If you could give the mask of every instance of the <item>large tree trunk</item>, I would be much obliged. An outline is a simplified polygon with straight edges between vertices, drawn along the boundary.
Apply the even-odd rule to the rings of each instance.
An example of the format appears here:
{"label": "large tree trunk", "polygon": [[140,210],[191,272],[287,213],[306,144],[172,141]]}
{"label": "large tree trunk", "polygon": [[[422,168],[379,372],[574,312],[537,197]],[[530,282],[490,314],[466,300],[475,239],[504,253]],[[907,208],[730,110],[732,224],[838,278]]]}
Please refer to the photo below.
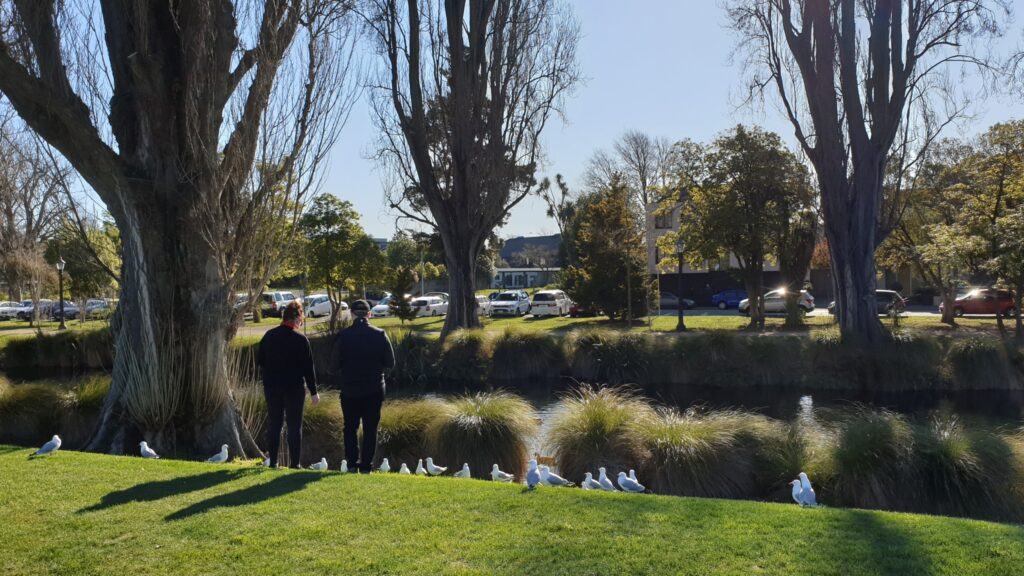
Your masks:
{"label": "large tree trunk", "polygon": [[744,284],[748,294],[749,309],[748,307],[750,322],[749,320],[748,329],[753,330],[763,330],[765,326],[764,307],[764,295],[763,276],[761,270],[752,270],[744,273]]}
{"label": "large tree trunk", "polygon": [[227,349],[232,311],[225,279],[221,278],[216,256],[202,238],[183,223],[192,219],[171,194],[165,202],[130,206],[116,215],[123,242],[122,290],[115,323],[115,351],[112,386],[103,408],[98,427],[86,450],[121,454],[133,451],[140,440],[146,440],[158,453],[181,456],[210,456],[227,443],[232,457],[252,457],[261,453],[244,426],[232,398],[227,363]]}
{"label": "large tree trunk", "polygon": [[442,228],[441,235],[445,248],[445,259],[449,282],[449,297],[448,308],[442,332],[442,337],[456,330],[466,328],[477,328],[481,327],[476,299],[476,262],[481,249],[480,242],[469,238],[463,238],[451,233],[446,233]]}

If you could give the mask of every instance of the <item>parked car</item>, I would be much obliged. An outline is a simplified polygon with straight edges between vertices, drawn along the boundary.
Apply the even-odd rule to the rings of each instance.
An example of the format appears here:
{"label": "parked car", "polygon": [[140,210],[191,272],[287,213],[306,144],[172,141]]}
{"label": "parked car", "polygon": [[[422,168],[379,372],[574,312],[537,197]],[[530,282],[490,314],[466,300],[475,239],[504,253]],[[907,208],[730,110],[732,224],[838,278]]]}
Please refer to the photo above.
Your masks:
{"label": "parked car", "polygon": [[[953,311],[955,316],[962,316],[966,314],[1001,314],[1005,316],[1012,316],[1015,312],[1015,296],[1012,291],[992,288],[974,289],[955,299]],[[944,312],[944,302],[939,306],[940,312]]]}
{"label": "parked car", "polygon": [[491,302],[490,298],[486,296],[477,296],[477,309],[478,315],[487,316],[491,316]]}
{"label": "parked car", "polygon": [[[41,299],[36,302],[29,300],[23,301],[23,306],[19,307],[17,313],[17,318],[26,321],[33,319],[36,315],[40,319],[46,319],[51,313],[51,308],[54,302],[48,299]],[[38,305],[38,314],[36,314],[36,309]]]}
{"label": "parked car", "polygon": [[[679,298],[671,292],[661,291],[659,294],[659,308],[664,309],[678,309],[679,305]],[[694,300],[682,298],[683,310],[693,308],[696,304]]]}
{"label": "parked car", "polygon": [[22,304],[19,302],[2,302],[0,305],[0,320],[12,319],[17,317],[17,310]]}
{"label": "parked car", "polygon": [[449,304],[437,296],[425,296],[413,299],[410,306],[416,310],[416,317],[446,315]]}
{"label": "parked car", "polygon": [[[327,294],[314,294],[305,298],[306,315],[311,318],[324,317],[329,316],[332,312],[332,306],[330,298]],[[337,303],[339,310],[339,316],[343,317],[348,314],[349,307],[347,303],[342,301]]]}
{"label": "parked car", "polygon": [[749,298],[745,290],[736,289],[722,291],[711,296],[711,301],[713,306],[723,310],[730,308],[738,308],[740,302]]}
{"label": "parked car", "polygon": [[598,311],[584,306],[581,304],[574,302],[570,305],[569,316],[573,318],[584,317],[590,317],[598,315]]}
{"label": "parked car", "polygon": [[504,315],[509,316],[522,316],[530,312],[530,304],[529,295],[523,290],[513,290],[499,293],[497,297],[491,302],[491,315],[494,316]]}
{"label": "parked car", "polygon": [[[78,318],[80,314],[80,308],[73,303],[65,301],[63,308],[64,320],[74,320]],[[53,319],[59,321],[61,318],[61,302],[54,302],[51,306],[51,315]]]}
{"label": "parked car", "polygon": [[[780,289],[767,292],[764,296],[764,313],[785,313],[786,309],[785,289]],[[807,290],[801,290],[797,303],[804,312],[810,312],[814,310],[815,306],[813,297]],[[749,299],[743,299],[738,306],[738,311],[744,315],[749,315]]]}
{"label": "parked car", "polygon": [[289,302],[294,301],[296,298],[292,292],[270,291],[272,292],[264,292],[261,297],[261,315],[265,317],[281,317],[283,310]]}
{"label": "parked car", "polygon": [[391,315],[390,306],[393,296],[388,296],[380,301],[371,308],[370,315],[371,317],[378,318],[388,317]]}
{"label": "parked car", "polygon": [[562,290],[541,290],[534,294],[530,310],[534,317],[547,316],[564,316],[569,313],[572,302]]}
{"label": "parked car", "polygon": [[103,301],[90,307],[87,307],[85,314],[88,319],[105,319],[111,316],[116,306],[117,302],[116,300],[109,300],[107,301]]}
{"label": "parked car", "polygon": [[422,296],[430,297],[432,296],[441,298],[445,303],[449,302],[450,298],[449,294],[445,292],[427,292]]}
{"label": "parked car", "polygon": [[[905,311],[907,303],[906,299],[898,292],[891,290],[875,290],[876,309],[878,314],[885,315],[899,314]],[[832,301],[827,307],[829,314],[836,315],[836,301]]]}
{"label": "parked car", "polygon": [[364,299],[370,304],[371,308],[379,304],[383,300],[393,295],[389,292],[385,291],[369,291],[364,293]]}

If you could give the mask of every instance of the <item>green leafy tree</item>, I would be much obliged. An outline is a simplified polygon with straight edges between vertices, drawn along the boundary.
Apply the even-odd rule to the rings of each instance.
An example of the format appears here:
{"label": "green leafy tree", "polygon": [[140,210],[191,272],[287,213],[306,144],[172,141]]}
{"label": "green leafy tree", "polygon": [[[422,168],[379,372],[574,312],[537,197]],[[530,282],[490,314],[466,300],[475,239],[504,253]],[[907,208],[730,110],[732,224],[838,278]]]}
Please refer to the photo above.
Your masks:
{"label": "green leafy tree", "polygon": [[1018,340],[1024,340],[1024,325],[1022,325],[1022,299],[1024,299],[1024,205],[1021,205],[997,219],[994,236],[996,240],[998,248],[989,265],[990,269],[1001,279],[1014,288],[1015,336]]}
{"label": "green leafy tree", "polygon": [[392,298],[389,304],[390,313],[394,316],[399,318],[403,324],[407,321],[414,319],[417,313],[415,309],[411,306],[411,302],[404,297],[413,291],[418,280],[418,276],[412,268],[403,266],[394,271],[389,290],[392,294]]}
{"label": "green leafy tree", "polygon": [[613,319],[622,317],[629,321],[633,312],[643,310],[649,296],[646,284],[645,253],[635,211],[630,209],[630,190],[621,179],[613,179],[607,188],[596,191],[582,198],[574,218],[571,241],[578,262],[566,268],[563,277],[565,287],[576,301],[587,307],[600,310]]}
{"label": "green leafy tree", "polygon": [[118,231],[112,222],[82,222],[82,226],[70,221],[64,221],[57,230],[54,237],[47,243],[45,258],[51,265],[61,258],[65,259],[65,287],[68,294],[72,299],[78,299],[97,296],[108,296],[117,289],[120,269],[120,241]]}

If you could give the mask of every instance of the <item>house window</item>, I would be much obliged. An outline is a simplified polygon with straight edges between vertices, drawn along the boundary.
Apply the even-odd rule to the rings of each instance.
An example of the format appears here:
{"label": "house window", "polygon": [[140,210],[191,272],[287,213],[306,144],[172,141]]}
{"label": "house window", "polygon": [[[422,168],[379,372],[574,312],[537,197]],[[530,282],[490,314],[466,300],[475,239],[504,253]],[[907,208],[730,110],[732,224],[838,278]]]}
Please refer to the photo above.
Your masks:
{"label": "house window", "polygon": [[657,213],[655,216],[655,229],[663,230],[672,228],[672,216],[671,211],[667,213]]}

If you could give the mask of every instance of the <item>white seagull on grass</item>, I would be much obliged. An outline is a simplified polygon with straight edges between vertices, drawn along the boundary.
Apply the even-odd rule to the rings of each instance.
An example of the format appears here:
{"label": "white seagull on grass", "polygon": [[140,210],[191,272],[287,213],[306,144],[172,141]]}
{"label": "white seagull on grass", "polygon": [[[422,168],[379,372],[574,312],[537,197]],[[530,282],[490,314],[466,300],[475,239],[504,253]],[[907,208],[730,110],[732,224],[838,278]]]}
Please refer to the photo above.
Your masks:
{"label": "white seagull on grass", "polygon": [[383,458],[381,464],[378,469],[379,472],[386,473],[390,473],[391,469],[388,458]]}
{"label": "white seagull on grass", "polygon": [[443,474],[447,469],[447,467],[437,466],[433,463],[432,457],[428,457],[425,459],[426,465],[426,469],[428,473],[432,476],[437,476]]}
{"label": "white seagull on grass", "polygon": [[514,479],[514,475],[504,472],[499,469],[499,465],[496,463],[492,465],[491,475],[492,481],[508,483],[512,482]]}
{"label": "white seagull on grass", "polygon": [[160,457],[156,452],[149,447],[146,441],[141,441],[139,447],[140,445],[140,454],[142,458],[149,459],[159,459]]}
{"label": "white seagull on grass", "polygon": [[31,456],[40,456],[55,453],[61,448],[62,441],[58,435],[54,435],[51,440],[46,443]]}
{"label": "white seagull on grass", "polygon": [[607,475],[605,467],[599,467],[599,478],[598,480],[602,490],[616,492],[617,491],[614,485]]}
{"label": "white seagull on grass", "polygon": [[322,458],[319,462],[313,464],[310,466],[310,470],[323,471],[328,469],[328,464],[326,458]]}
{"label": "white seagull on grass", "polygon": [[411,472],[406,463],[402,463],[400,467],[399,474],[407,475],[411,475]]}
{"label": "white seagull on grass", "polygon": [[585,478],[581,483],[581,487],[586,490],[602,490],[604,489],[600,482],[594,480],[593,476],[591,472],[586,472]]}
{"label": "white seagull on grass", "polygon": [[229,457],[228,445],[224,444],[221,448],[221,451],[209,458],[206,462],[211,463],[223,463],[227,461]]}
{"label": "white seagull on grass", "polygon": [[423,460],[419,459],[415,472],[416,475],[427,475],[427,472],[423,465]]}
{"label": "white seagull on grass", "polygon": [[468,463],[464,463],[462,469],[455,473],[453,477],[460,478],[471,478],[471,474],[470,469]]}
{"label": "white seagull on grass", "polygon": [[803,472],[801,472],[798,479],[789,483],[793,486],[792,495],[795,501],[802,506],[813,507],[817,507],[816,495],[807,475]]}
{"label": "white seagull on grass", "polygon": [[342,474],[348,473],[348,469],[347,460],[343,459],[341,462],[339,470]]}
{"label": "white seagull on grass", "polygon": [[573,482],[569,481],[550,471],[549,467],[545,465],[540,467],[540,477],[542,483],[549,486],[562,487],[571,487],[576,485]]}
{"label": "white seagull on grass", "polygon": [[528,471],[526,477],[526,481],[528,488],[532,490],[540,484],[541,480],[540,474],[537,467],[537,462],[534,458],[528,461]]}
{"label": "white seagull on grass", "polygon": [[625,492],[636,493],[642,493],[646,491],[646,488],[642,485],[628,477],[626,473],[620,471],[617,479],[619,487]]}

